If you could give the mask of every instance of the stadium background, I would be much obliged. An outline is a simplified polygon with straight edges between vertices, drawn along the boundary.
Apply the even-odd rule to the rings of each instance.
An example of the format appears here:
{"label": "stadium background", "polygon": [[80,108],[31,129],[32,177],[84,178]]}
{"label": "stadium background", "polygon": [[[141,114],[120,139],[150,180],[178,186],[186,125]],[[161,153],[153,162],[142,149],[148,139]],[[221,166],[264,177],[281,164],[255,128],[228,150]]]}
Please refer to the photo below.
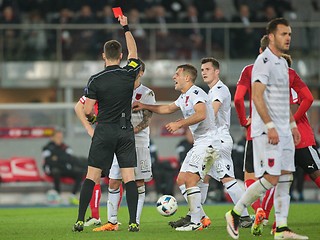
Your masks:
{"label": "stadium background", "polygon": [[[130,27],[137,41],[139,54],[146,63],[146,72],[142,83],[155,90],[157,102],[166,102],[175,100],[179,93],[174,90],[171,78],[177,65],[186,62],[191,63],[200,68],[200,58],[207,56],[213,56],[221,62],[221,78],[229,87],[233,97],[236,84],[243,67],[253,62],[258,52],[259,41],[264,32],[266,22],[274,17],[282,16],[288,19],[292,27],[292,43],[290,53],[294,59],[293,67],[308,85],[316,101],[309,112],[310,121],[317,138],[319,138],[319,121],[320,45],[319,41],[320,27],[320,1],[314,0],[301,1],[297,0],[252,1],[248,0],[208,0],[194,1],[190,0],[170,1],[166,0],[110,1],[60,1],[14,0],[10,1],[2,0],[0,4],[0,129],[0,159],[7,159],[14,156],[25,156],[35,158],[41,170],[41,148],[47,141],[51,130],[57,126],[65,129],[67,141],[78,155],[87,156],[90,140],[74,114],[73,107],[75,103],[83,93],[83,89],[90,75],[102,69],[103,62],[101,60],[102,44],[107,40],[112,38],[124,41],[122,30],[112,16],[111,7],[120,5],[129,18]],[[168,116],[153,115],[151,127],[151,136],[158,149],[158,154],[163,157],[176,156],[175,147],[182,135],[170,136],[163,129],[164,124],[179,117],[179,113]],[[242,137],[243,131],[239,125],[233,107],[231,123],[231,132],[235,142]],[[193,14],[196,8],[198,22],[191,22],[187,18],[188,14]],[[312,192],[310,198],[316,199],[319,194],[311,184]],[[196,83],[206,89],[199,75]],[[1,184],[0,191],[4,189],[6,184]],[[0,192],[0,203],[4,196]]]}

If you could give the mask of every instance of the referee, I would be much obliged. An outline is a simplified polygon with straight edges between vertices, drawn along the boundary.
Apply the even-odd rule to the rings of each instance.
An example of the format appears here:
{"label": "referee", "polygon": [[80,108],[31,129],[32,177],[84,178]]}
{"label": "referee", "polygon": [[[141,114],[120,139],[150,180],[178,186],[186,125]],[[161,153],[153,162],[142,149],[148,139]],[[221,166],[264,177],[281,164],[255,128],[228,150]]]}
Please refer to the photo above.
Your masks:
{"label": "referee", "polygon": [[[80,195],[80,201],[77,220],[73,227],[73,231],[83,231],[83,224],[87,207],[90,201],[95,183],[99,181],[103,169],[110,169],[113,159],[115,153],[121,170],[122,178],[125,184],[126,190],[126,196],[130,218],[128,231],[135,232],[139,231],[139,227],[136,222],[136,218],[138,195],[134,174],[134,169],[137,165],[135,146],[134,133],[131,123],[131,105],[134,86],[134,82],[140,70],[141,63],[138,59],[136,43],[128,27],[127,17],[123,16],[119,16],[118,20],[124,29],[128,52],[128,62],[126,66],[122,68],[119,65],[122,58],[122,46],[118,41],[114,40],[107,41],[104,45],[104,51],[102,55],[105,62],[106,69],[90,77],[85,91],[86,101],[84,107],[84,112],[89,122],[97,122],[89,152],[88,161],[88,168],[87,175],[82,187]],[[93,112],[93,106],[98,101],[98,116],[96,117]]]}

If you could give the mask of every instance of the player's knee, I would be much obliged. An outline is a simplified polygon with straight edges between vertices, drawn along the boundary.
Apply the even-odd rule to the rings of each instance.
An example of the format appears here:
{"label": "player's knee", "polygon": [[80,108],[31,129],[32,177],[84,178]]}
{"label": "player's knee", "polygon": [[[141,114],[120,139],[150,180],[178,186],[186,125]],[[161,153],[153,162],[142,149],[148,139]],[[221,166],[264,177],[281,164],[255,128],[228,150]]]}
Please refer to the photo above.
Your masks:
{"label": "player's knee", "polygon": [[112,189],[118,189],[119,188],[121,184],[121,180],[115,179],[110,179],[109,182],[109,188]]}

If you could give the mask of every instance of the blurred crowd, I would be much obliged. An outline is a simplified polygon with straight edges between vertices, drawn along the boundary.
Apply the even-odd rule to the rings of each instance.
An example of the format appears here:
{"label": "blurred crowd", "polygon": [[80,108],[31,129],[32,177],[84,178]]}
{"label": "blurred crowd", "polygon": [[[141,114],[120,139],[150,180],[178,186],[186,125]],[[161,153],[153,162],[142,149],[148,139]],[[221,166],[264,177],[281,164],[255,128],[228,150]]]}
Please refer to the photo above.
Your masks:
{"label": "blurred crowd", "polygon": [[[244,27],[232,29],[230,33],[230,41],[231,57],[244,57],[248,55],[256,54],[261,36],[265,29],[255,29],[250,27],[251,22],[266,22],[276,17],[281,17],[286,12],[294,10],[289,0],[262,0],[258,1],[242,0],[235,0],[231,1],[234,14],[230,16],[225,14],[220,4],[226,4],[222,1],[208,0],[116,0],[58,0],[54,1],[46,0],[0,0],[0,24],[66,24],[111,24],[116,22],[112,12],[112,7],[120,6],[129,19],[130,25],[137,41],[140,54],[145,59],[149,57],[151,35],[151,29],[139,25],[144,23],[156,24],[155,36],[156,42],[156,50],[159,54],[156,58],[177,59],[195,59],[203,57],[205,49],[205,28],[199,28],[198,23],[240,23]],[[117,31],[110,29],[106,30],[84,29],[79,30],[63,28],[59,31],[38,28],[7,28],[1,29],[1,36],[5,60],[46,60],[57,59],[57,40],[61,43],[62,60],[96,60],[101,58],[101,46],[107,39],[118,38]],[[212,49],[223,50],[226,43],[224,29],[218,27],[211,36]],[[187,23],[188,29],[173,29],[167,26],[171,23]],[[319,9],[315,0],[314,8]]]}

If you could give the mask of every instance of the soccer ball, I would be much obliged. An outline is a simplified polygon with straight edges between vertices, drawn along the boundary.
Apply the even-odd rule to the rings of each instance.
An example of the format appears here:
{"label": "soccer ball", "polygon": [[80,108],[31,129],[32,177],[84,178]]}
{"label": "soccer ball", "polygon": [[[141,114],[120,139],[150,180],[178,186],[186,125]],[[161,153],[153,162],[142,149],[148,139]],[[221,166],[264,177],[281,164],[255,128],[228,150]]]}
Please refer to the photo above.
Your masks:
{"label": "soccer ball", "polygon": [[173,196],[169,195],[162,195],[158,200],[156,206],[157,204],[157,211],[162,215],[168,217],[168,216],[172,216],[177,211],[178,207],[177,201]]}

